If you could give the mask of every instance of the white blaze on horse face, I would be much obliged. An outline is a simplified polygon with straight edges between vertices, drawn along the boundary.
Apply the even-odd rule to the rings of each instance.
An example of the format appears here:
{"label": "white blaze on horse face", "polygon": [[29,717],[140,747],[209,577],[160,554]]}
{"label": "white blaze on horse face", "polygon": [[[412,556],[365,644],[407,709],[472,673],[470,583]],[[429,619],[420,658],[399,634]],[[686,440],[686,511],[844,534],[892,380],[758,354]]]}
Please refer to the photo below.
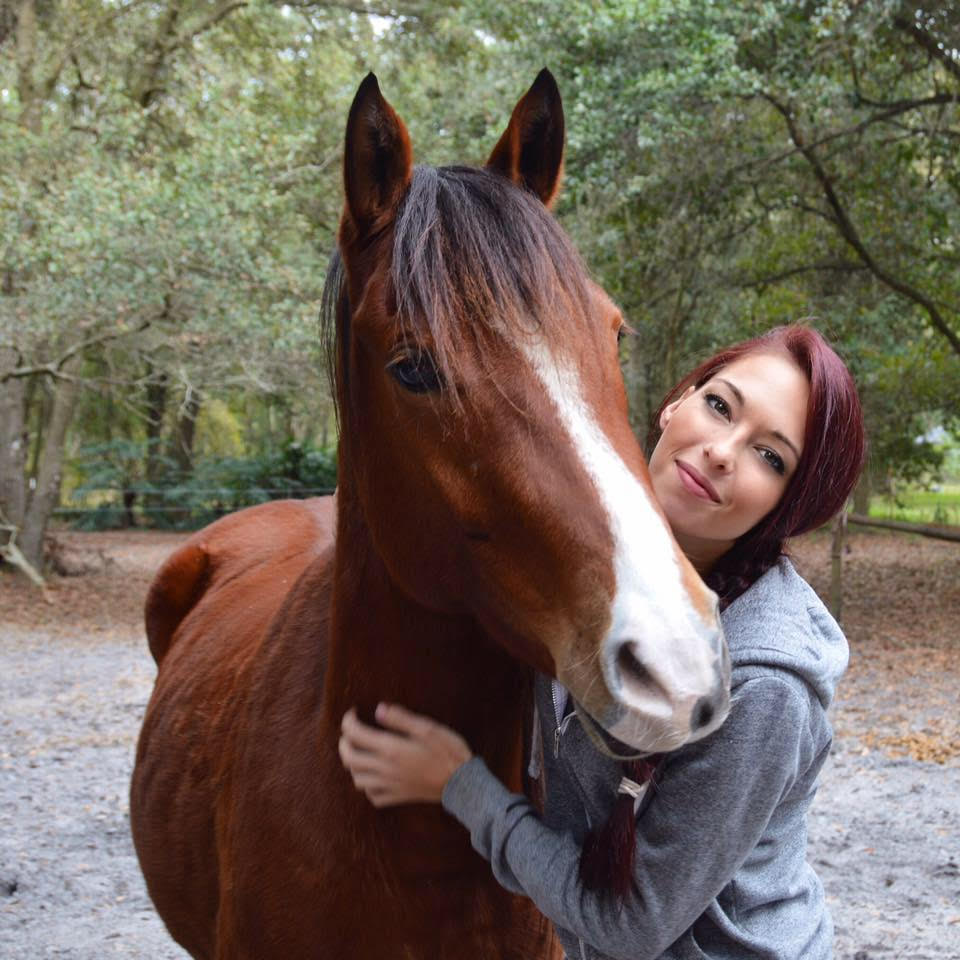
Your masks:
{"label": "white blaze on horse face", "polygon": [[[544,346],[526,348],[525,355],[547,390],[585,470],[593,482],[607,517],[614,545],[615,588],[611,606],[611,622],[599,652],[603,676],[610,697],[597,698],[597,690],[576,689],[591,680],[558,664],[558,678],[614,737],[644,752],[661,752],[710,734],[725,718],[729,705],[729,664],[717,615],[703,619],[687,588],[677,545],[651,501],[651,494],[618,455],[584,399],[575,367],[552,356]],[[715,596],[703,585],[711,610],[715,610]]]}

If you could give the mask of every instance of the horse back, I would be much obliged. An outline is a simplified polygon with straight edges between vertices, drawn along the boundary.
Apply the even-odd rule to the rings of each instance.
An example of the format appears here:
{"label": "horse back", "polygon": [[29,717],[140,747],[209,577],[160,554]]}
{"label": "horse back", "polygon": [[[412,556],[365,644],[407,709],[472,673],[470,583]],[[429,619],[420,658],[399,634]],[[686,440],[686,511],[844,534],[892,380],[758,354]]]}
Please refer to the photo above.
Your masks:
{"label": "horse back", "polygon": [[[257,603],[279,608],[289,588],[306,566],[333,543],[335,527],[335,496],[304,500],[271,501],[224,517],[194,534],[164,562],[149,588],[145,604],[145,625],[151,655],[159,666],[170,649],[179,628],[204,597],[233,581],[246,581],[257,590]],[[270,577],[256,577],[257,570],[271,570]]]}

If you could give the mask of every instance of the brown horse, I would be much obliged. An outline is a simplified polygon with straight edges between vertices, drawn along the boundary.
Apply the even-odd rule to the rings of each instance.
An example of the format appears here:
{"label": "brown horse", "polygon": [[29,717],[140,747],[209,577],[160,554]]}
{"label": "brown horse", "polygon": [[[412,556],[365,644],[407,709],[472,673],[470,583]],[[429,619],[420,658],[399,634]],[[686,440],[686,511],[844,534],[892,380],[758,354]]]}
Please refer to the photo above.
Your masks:
{"label": "brown horse", "polygon": [[369,75],[357,93],[347,124],[344,165],[346,201],[325,309],[335,327],[332,351],[341,433],[337,499],[271,503],[227,517],[196,534],[164,564],[150,590],[145,611],[150,647],[160,669],[139,742],[131,795],[131,827],[151,897],[174,938],[197,958],[268,960],[545,958],[557,955],[549,926],[528,901],[499,888],[462,828],[437,807],[416,805],[377,811],[353,788],[336,751],[341,717],[353,705],[368,719],[379,699],[397,701],[457,728],[507,785],[522,790],[523,737],[533,668],[557,676],[600,727],[641,751],[667,750],[715,729],[728,708],[727,668],[714,600],[675,545],[651,496],[645,465],[629,426],[616,346],[622,317],[585,270],[547,207],[557,190],[563,154],[563,116],[556,84],[545,70],[519,103],[486,168],[413,168],[406,129]]}

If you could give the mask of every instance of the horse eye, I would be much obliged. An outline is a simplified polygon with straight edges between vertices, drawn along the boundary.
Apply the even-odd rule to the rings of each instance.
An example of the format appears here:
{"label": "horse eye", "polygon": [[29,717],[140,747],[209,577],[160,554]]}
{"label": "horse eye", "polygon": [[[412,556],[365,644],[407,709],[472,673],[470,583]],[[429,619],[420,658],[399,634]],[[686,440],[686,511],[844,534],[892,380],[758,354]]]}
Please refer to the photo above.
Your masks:
{"label": "horse eye", "polygon": [[439,390],[442,384],[442,378],[431,355],[425,351],[414,354],[402,356],[388,365],[387,370],[400,386],[409,392],[416,393],[425,393]]}

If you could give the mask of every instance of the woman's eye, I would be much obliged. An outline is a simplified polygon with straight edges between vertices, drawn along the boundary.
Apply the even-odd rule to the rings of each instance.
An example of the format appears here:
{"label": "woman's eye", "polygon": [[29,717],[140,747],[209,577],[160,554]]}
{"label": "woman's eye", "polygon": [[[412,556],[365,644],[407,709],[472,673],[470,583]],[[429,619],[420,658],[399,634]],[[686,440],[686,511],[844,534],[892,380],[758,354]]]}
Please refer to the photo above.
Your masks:
{"label": "woman's eye", "polygon": [[705,397],[706,404],[726,419],[730,419],[730,410],[726,402],[723,398],[715,394],[707,394]]}
{"label": "woman's eye", "polygon": [[773,450],[766,448],[760,448],[761,455],[776,472],[782,476],[785,472],[785,465],[783,459]]}
{"label": "woman's eye", "polygon": [[617,331],[617,343],[620,344],[626,335],[626,327],[622,324]]}
{"label": "woman's eye", "polygon": [[409,392],[416,393],[425,393],[439,390],[442,384],[442,378],[431,355],[426,352],[419,352],[415,354],[404,355],[388,364],[387,370],[400,386]]}

